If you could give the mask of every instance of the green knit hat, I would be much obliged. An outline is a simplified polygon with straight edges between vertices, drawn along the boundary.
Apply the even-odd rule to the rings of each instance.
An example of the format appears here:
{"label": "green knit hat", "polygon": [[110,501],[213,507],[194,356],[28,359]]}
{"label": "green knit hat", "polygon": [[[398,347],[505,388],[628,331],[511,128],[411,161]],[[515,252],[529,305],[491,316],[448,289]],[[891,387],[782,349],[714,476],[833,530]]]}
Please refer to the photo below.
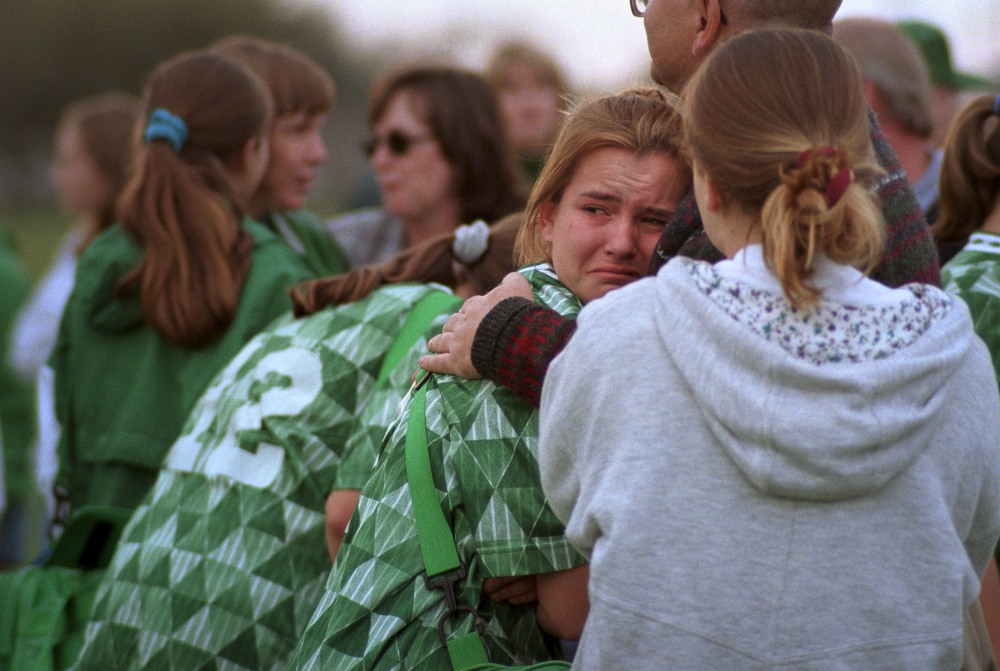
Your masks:
{"label": "green knit hat", "polygon": [[928,67],[932,83],[956,90],[992,89],[994,84],[986,79],[954,70],[947,38],[941,29],[933,25],[919,21],[908,20],[898,22],[898,26],[916,43],[921,52]]}

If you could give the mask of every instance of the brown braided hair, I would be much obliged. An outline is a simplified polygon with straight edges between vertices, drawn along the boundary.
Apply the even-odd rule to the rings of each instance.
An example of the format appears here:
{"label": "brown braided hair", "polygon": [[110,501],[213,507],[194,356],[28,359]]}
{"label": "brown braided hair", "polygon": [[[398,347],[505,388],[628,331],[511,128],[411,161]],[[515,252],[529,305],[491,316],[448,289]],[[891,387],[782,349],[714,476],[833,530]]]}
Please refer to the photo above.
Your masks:
{"label": "brown braided hair", "polygon": [[407,282],[433,282],[452,287],[470,279],[481,293],[498,285],[505,275],[514,269],[513,256],[514,239],[521,225],[522,215],[518,212],[502,219],[491,226],[488,247],[483,256],[467,266],[456,259],[453,249],[455,233],[448,233],[406,250],[384,263],[361,267],[338,276],[301,282],[290,290],[295,317],[312,314],[328,306],[336,306],[359,300],[383,285]]}

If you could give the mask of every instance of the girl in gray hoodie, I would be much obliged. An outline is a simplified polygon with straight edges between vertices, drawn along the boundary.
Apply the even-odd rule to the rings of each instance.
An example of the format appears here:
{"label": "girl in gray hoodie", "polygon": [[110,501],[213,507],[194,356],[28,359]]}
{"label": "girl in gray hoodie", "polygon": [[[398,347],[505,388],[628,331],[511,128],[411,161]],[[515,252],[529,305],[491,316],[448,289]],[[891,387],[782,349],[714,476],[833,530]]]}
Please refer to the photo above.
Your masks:
{"label": "girl in gray hoodie", "polygon": [[932,287],[915,283],[892,290],[864,277],[881,252],[885,226],[870,190],[881,175],[872,151],[860,73],[849,57],[826,35],[793,29],[741,33],[716,50],[685,90],[685,123],[694,164],[696,196],[710,240],[729,257],[715,266],[676,257],[658,273],[585,306],[577,333],[549,370],[542,393],[540,465],[545,491],[571,542],[590,558],[590,613],[573,668],[712,669],[958,669],[962,659],[962,613],[977,598],[983,573],[1000,531],[1000,402],[989,358],[963,303]]}

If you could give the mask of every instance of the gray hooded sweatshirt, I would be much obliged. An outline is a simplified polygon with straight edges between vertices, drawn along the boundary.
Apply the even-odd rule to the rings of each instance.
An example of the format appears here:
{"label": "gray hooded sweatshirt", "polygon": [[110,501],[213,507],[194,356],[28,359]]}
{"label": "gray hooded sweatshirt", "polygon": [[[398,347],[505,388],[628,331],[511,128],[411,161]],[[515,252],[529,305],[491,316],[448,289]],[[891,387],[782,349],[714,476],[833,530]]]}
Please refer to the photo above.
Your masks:
{"label": "gray hooded sweatshirt", "polygon": [[[988,355],[962,303],[928,286],[908,290],[910,306],[926,318],[915,332],[912,320],[883,332],[903,343],[878,356],[841,357],[833,340],[818,348],[822,363],[777,342],[769,324],[795,322],[800,316],[771,314],[748,285],[726,281],[707,265],[676,258],[658,273],[586,306],[580,316],[578,332],[547,374],[542,398],[540,463],[545,490],[571,541],[591,559],[591,610],[573,669],[958,669],[962,659],[962,611],[978,597],[980,578],[1000,533],[1000,402]],[[760,309],[756,329],[739,322],[734,300]],[[895,310],[847,310],[845,319],[890,318]],[[818,324],[802,322],[800,332],[823,336]]]}

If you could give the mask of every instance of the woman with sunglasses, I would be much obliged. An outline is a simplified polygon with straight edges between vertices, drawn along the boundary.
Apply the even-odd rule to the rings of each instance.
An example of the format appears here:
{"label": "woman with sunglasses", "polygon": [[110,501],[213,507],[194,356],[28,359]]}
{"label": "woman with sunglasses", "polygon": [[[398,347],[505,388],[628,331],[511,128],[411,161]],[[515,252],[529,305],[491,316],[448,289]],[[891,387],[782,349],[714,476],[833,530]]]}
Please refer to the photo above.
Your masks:
{"label": "woman with sunglasses", "polygon": [[375,172],[382,198],[383,207],[354,212],[329,221],[327,227],[347,253],[353,266],[382,262],[404,249],[451,231],[459,225],[479,219],[492,222],[524,207],[525,189],[503,129],[503,121],[492,90],[484,78],[472,72],[445,66],[418,65],[390,71],[375,84],[371,93],[368,118],[371,136],[363,145]]}

